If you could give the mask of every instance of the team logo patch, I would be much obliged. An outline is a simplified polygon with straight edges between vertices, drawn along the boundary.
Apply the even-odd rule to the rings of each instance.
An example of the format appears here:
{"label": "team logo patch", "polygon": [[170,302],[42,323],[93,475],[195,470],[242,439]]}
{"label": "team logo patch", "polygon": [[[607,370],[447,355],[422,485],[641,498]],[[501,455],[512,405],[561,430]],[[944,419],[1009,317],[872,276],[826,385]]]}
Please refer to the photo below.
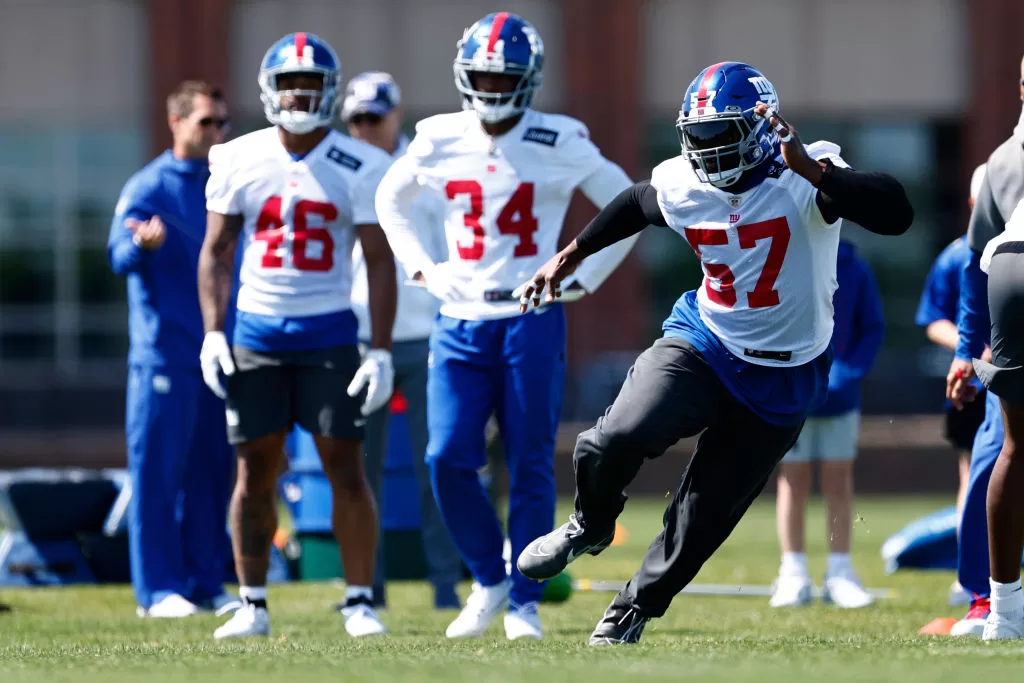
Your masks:
{"label": "team logo patch", "polygon": [[538,143],[554,147],[559,132],[553,130],[537,127],[527,128],[522,139],[524,140]]}
{"label": "team logo patch", "polygon": [[331,160],[340,165],[350,169],[356,171],[362,166],[363,162],[355,157],[352,156],[345,153],[336,147],[331,146],[326,156]]}
{"label": "team logo patch", "polygon": [[729,221],[730,225],[739,222],[741,215],[739,214],[734,213],[729,215]]}

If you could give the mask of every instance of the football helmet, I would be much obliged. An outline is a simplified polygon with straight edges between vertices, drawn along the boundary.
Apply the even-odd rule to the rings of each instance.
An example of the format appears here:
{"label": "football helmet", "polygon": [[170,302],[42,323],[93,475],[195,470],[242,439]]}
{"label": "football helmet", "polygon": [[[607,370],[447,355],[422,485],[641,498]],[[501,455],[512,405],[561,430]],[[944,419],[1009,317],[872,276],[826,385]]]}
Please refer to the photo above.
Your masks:
{"label": "football helmet", "polygon": [[[532,25],[517,15],[506,12],[488,14],[465,30],[462,38],[457,44],[457,53],[453,66],[456,85],[463,98],[463,109],[475,111],[482,122],[495,123],[514,117],[528,108],[536,91],[541,86],[544,55],[543,41]],[[473,72],[485,72],[511,75],[518,79],[514,88],[510,92],[497,93],[485,92],[475,88],[472,79]]]}
{"label": "football helmet", "polygon": [[700,72],[687,89],[676,124],[683,156],[689,160],[701,181],[719,188],[726,188],[738,182],[744,172],[777,156],[779,136],[766,119],[756,115],[753,110],[758,100],[778,110],[779,102],[774,86],[757,70],[747,64],[736,62],[723,62],[709,66]]}
{"label": "football helmet", "polygon": [[[338,94],[342,79],[341,64],[335,52],[328,43],[312,33],[296,32],[285,36],[273,44],[266,53],[262,61],[258,79],[266,118],[272,124],[296,134],[303,134],[330,125],[336,116],[340,105]],[[278,90],[277,79],[284,74],[318,74],[323,80],[321,90]],[[309,105],[305,111],[281,108],[281,99],[286,96],[308,98]]]}

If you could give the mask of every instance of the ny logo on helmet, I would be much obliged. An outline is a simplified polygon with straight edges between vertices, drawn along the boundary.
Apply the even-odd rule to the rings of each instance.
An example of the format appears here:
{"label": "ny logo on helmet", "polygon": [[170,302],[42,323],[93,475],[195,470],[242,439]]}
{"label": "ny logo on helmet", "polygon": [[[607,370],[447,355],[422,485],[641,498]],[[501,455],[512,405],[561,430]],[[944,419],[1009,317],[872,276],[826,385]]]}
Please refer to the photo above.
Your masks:
{"label": "ny logo on helmet", "polygon": [[777,95],[773,85],[763,76],[749,77],[748,80],[755,88],[761,97],[763,102],[770,105],[777,105],[778,101]]}

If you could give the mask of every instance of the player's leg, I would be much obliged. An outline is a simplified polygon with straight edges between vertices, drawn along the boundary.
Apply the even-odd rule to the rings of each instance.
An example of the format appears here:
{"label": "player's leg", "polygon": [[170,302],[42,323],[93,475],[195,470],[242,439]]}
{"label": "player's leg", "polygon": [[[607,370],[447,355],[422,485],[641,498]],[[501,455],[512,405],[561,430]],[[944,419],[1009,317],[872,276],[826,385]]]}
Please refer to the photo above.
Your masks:
{"label": "player's leg", "polygon": [[[366,417],[365,438],[363,442],[365,473],[374,501],[380,501],[382,488],[384,466],[388,447],[388,435],[390,411],[390,402]],[[376,539],[377,553],[372,584],[373,595],[372,600],[374,606],[378,608],[386,606],[386,584],[384,567],[382,534],[379,525],[379,516],[376,517],[378,525]],[[400,389],[402,377],[401,370],[395,365],[395,387]],[[343,606],[344,601],[338,605]]]}
{"label": "player's leg", "polygon": [[1019,447],[1024,441],[1024,249],[1019,242],[1010,242],[995,250],[989,270],[988,291],[992,328],[992,363],[974,361],[975,369],[990,393],[998,395],[1004,427],[1004,440],[990,479],[987,495],[987,512],[991,586],[991,613],[983,633],[983,640],[1015,639],[1024,638],[1024,594],[1021,587],[1020,565],[1024,541],[1024,455]]}
{"label": "player's leg", "polygon": [[430,343],[432,362],[428,371],[427,410],[429,433],[427,459],[435,499],[452,540],[475,580],[473,591],[459,615],[445,630],[448,637],[475,637],[483,634],[492,619],[506,608],[511,584],[502,557],[503,535],[499,519],[476,472],[486,464],[485,427],[493,409],[495,388],[499,381],[503,321],[463,321],[441,316],[435,324]]}
{"label": "player's leg", "polygon": [[[946,410],[945,435],[950,444],[957,450],[958,460],[958,487],[956,500],[957,518],[957,537],[959,542],[959,521],[962,517],[970,481],[971,465],[971,450],[977,432],[985,418],[985,393],[983,390],[973,401],[964,405],[963,410],[958,410],[951,406]],[[958,579],[950,587],[948,600],[950,605],[969,605],[973,598],[972,594],[963,588]]]}
{"label": "player's leg", "polygon": [[128,529],[132,583],[140,614],[162,617],[179,617],[194,614],[197,608],[185,598],[186,588],[182,542],[176,512],[185,455],[190,437],[193,405],[182,396],[186,388],[160,368],[132,366],[129,372],[126,412],[127,455],[132,495],[128,512]]}
{"label": "player's leg", "polygon": [[859,608],[873,603],[873,598],[862,586],[854,570],[851,559],[852,523],[854,492],[854,465],[859,440],[860,420],[859,409],[823,419],[822,442],[821,485],[827,508],[827,526],[829,553],[824,585],[825,600],[845,608]]}
{"label": "player's leg", "polygon": [[574,455],[576,490],[575,511],[567,523],[530,543],[518,556],[517,565],[522,575],[535,580],[549,579],[559,574],[571,562],[587,553],[596,555],[609,545],[614,535],[615,521],[622,510],[626,499],[624,491],[646,459],[657,458],[680,439],[697,434],[717,418],[728,395],[717,376],[704,359],[690,344],[680,339],[667,337],[659,339],[637,358],[615,400],[594,427],[578,435]]}
{"label": "player's leg", "polygon": [[782,461],[777,481],[776,516],[777,531],[782,557],[778,576],[770,603],[771,607],[789,607],[805,605],[810,602],[812,585],[807,566],[805,547],[805,514],[812,481],[812,461],[819,443],[815,419],[810,419],[805,424],[798,440]]}
{"label": "player's leg", "polygon": [[229,442],[236,448],[236,477],[229,508],[232,547],[242,606],[229,621],[216,630],[214,638],[225,638],[270,635],[270,627],[266,584],[272,540],[277,527],[276,484],[283,465],[285,439],[292,424],[292,368],[278,355],[259,353],[237,346],[232,350],[237,371],[227,379],[227,421]]}
{"label": "player's leg", "polygon": [[182,533],[185,543],[185,564],[190,586],[187,597],[200,607],[213,610],[220,614],[232,612],[242,604],[224,590],[226,563],[231,554],[230,536],[227,531],[227,514],[233,486],[235,465],[234,450],[228,442],[224,402],[212,393],[198,375],[192,378],[196,410],[196,426],[190,446],[184,478],[182,513]]}
{"label": "player's leg", "polygon": [[[503,388],[496,410],[509,476],[508,532],[512,557],[517,557],[532,540],[550,532],[553,526],[556,502],[553,457],[562,403],[565,374],[566,337],[564,307],[556,305],[541,313],[532,313],[507,321],[503,352],[504,365]],[[543,637],[537,607],[543,591],[543,584],[526,578],[513,566],[509,610],[504,619],[508,639]]]}
{"label": "player's leg", "polygon": [[693,578],[707,560],[727,538],[768,481],[778,463],[795,442],[801,425],[780,426],[767,423],[730,396],[722,399],[721,420],[710,426],[701,434],[693,456],[674,498],[665,513],[665,527],[649,548],[639,570],[614,599],[591,636],[591,644],[629,643],[638,641],[647,621],[664,614],[672,600]]}
{"label": "player's leg", "polygon": [[952,635],[981,636],[990,611],[990,601],[988,531],[986,500],[990,477],[1003,443],[1003,423],[997,397],[988,391],[986,397],[985,419],[977,433],[972,450],[969,483],[959,527],[958,558],[958,579],[963,588],[972,594],[972,602],[965,616],[954,625],[951,631]]}
{"label": "player's leg", "polygon": [[344,604],[341,609],[347,633],[355,637],[384,634],[386,629],[373,610],[373,583],[376,560],[379,521],[375,499],[367,478],[363,452],[364,418],[361,412],[362,396],[352,397],[347,394],[347,387],[361,364],[360,352],[354,344],[304,353],[297,359],[293,389],[296,400],[297,423],[313,435],[332,493],[332,527],[339,546],[347,586]]}
{"label": "player's leg", "polygon": [[434,589],[435,607],[441,609],[460,608],[460,603],[455,587],[462,577],[462,561],[441,516],[431,488],[430,472],[425,459],[429,439],[427,421],[427,382],[429,345],[427,339],[395,343],[394,355],[397,381],[406,400],[406,417],[420,502],[422,544],[429,573],[428,578]]}

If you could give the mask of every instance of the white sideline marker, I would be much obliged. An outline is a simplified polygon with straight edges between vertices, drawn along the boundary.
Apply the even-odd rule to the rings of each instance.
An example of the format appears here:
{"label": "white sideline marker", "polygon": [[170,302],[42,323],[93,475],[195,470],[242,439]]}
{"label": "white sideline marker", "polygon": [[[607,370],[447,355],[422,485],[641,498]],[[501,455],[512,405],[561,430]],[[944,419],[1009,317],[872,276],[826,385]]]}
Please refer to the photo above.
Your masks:
{"label": "white sideline marker", "polygon": [[[707,584],[693,583],[684,588],[679,594],[711,596],[756,597],[772,597],[772,586],[724,584]],[[574,590],[585,592],[617,592],[624,587],[625,582],[581,579],[573,581]],[[893,597],[892,590],[883,588],[867,588],[866,591],[876,599],[889,599]],[[822,598],[823,590],[815,585],[812,589],[812,596],[818,599]]]}

